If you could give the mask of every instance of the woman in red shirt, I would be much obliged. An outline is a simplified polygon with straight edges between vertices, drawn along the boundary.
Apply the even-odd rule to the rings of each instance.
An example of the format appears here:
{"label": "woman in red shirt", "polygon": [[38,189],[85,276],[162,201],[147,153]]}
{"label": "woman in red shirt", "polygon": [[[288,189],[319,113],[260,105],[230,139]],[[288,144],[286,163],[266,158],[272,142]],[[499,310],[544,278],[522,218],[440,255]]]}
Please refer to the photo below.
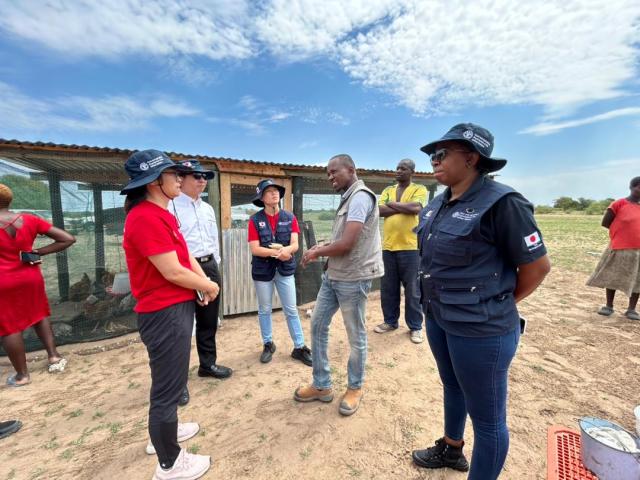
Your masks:
{"label": "woman in red shirt", "polygon": [[263,208],[250,218],[248,226],[248,239],[252,255],[252,274],[258,302],[258,316],[263,344],[263,351],[260,357],[262,363],[269,363],[276,348],[275,343],[272,338],[272,301],[274,286],[278,293],[294,347],[290,356],[308,366],[312,366],[312,357],[310,349],[305,345],[303,332],[296,304],[295,272],[296,268],[295,254],[298,249],[298,238],[300,231],[296,217],[290,212],[280,209],[279,204],[285,193],[285,187],[276,184],[271,178],[259,181],[252,203]]}
{"label": "woman in red shirt", "polygon": [[123,241],[133,297],[138,301],[134,309],[138,314],[138,326],[141,339],[147,349],[151,374],[151,383],[149,417],[149,432],[151,441],[146,450],[150,454],[157,453],[158,464],[153,478],[159,480],[181,479],[185,478],[194,479],[201,477],[210,468],[210,456],[189,454],[177,444],[196,435],[199,429],[198,423],[178,423],[177,412],[178,403],[187,382],[195,308],[195,290],[203,293],[200,303],[204,305],[218,297],[219,286],[208,279],[197,262],[190,254],[175,217],[167,210],[169,201],[179,196],[182,174],[178,166],[162,152],[155,150],[143,150],[131,155],[124,166],[131,180],[120,193],[127,195],[125,206],[126,216]]}
{"label": "woman in red shirt", "polygon": [[600,259],[595,271],[588,281],[587,285],[606,289],[606,305],[597,310],[600,315],[609,316],[614,312],[613,306],[616,290],[622,291],[629,296],[629,301],[625,316],[632,320],[640,320],[640,315],[636,310],[637,303],[640,295],[640,177],[634,177],[630,183],[630,196],[614,201],[605,212],[602,222],[602,226],[609,229],[610,243]]}
{"label": "woman in red shirt", "polygon": [[[31,383],[27,367],[24,342],[22,332],[32,326],[47,350],[50,372],[63,371],[67,361],[57,351],[49,318],[50,310],[45,290],[44,281],[39,265],[39,257],[66,249],[75,242],[75,238],[63,230],[55,227],[39,217],[23,213],[15,213],[9,210],[14,195],[8,186],[0,184],[0,336],[3,348],[7,353],[16,373],[7,379],[7,385],[17,387]],[[46,235],[55,241],[37,250],[33,250],[33,242],[38,235]],[[31,262],[20,260],[23,252],[32,253]]]}

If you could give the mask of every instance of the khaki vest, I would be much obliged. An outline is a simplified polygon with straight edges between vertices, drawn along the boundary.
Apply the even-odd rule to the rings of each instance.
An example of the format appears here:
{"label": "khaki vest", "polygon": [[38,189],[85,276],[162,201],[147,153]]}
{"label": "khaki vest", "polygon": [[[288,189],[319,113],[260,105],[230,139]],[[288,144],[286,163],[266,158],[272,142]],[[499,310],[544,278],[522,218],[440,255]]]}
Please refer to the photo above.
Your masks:
{"label": "khaki vest", "polygon": [[356,281],[374,279],[384,275],[379,227],[379,212],[376,202],[375,194],[366,186],[362,180],[358,180],[344,193],[336,213],[332,231],[332,242],[339,240],[342,236],[345,228],[349,206],[354,194],[359,191],[366,191],[373,197],[373,210],[365,222],[363,229],[351,251],[343,256],[329,257],[327,272],[329,279],[340,281]]}

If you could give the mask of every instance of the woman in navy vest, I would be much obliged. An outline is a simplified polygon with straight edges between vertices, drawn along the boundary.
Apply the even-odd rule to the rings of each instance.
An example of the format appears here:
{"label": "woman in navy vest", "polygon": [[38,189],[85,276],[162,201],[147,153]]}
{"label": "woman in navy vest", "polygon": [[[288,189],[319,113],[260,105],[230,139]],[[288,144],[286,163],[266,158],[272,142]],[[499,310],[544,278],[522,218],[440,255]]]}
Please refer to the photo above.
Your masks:
{"label": "woman in navy vest", "polygon": [[[432,447],[412,452],[414,464],[428,468],[451,468],[469,472],[469,480],[493,480],[499,477],[508,452],[509,436],[506,421],[507,383],[509,366],[517,348],[522,327],[516,304],[535,290],[550,270],[550,265],[541,236],[533,216],[533,207],[525,198],[510,187],[493,181],[486,174],[503,168],[507,160],[492,158],[493,134],[478,125],[469,123],[454,126],[440,139],[426,145],[420,149],[430,156],[435,178],[448,188],[421,211],[418,229],[418,241],[421,260],[420,265],[421,300],[426,318],[427,337],[444,387],[444,434]],[[471,467],[462,452],[465,422],[468,413],[475,431]]]}
{"label": "woman in navy vest", "polygon": [[255,196],[252,200],[253,204],[263,208],[251,217],[248,226],[248,239],[252,255],[252,273],[258,301],[258,315],[263,344],[263,351],[260,358],[261,363],[269,363],[276,348],[272,335],[272,302],[274,285],[277,290],[287,322],[289,332],[294,344],[291,356],[308,366],[312,365],[311,351],[305,344],[301,324],[296,305],[296,295],[294,274],[296,269],[295,253],[298,249],[299,226],[296,218],[292,213],[279,208],[280,199],[284,197],[285,189],[269,178],[258,183]]}

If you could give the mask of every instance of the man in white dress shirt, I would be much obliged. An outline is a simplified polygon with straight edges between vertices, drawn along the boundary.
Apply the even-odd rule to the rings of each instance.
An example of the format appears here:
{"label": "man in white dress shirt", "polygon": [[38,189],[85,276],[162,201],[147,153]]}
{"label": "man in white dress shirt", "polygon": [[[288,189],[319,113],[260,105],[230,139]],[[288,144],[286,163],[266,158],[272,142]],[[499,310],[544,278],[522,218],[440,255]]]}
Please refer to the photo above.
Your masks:
{"label": "man in white dress shirt", "polygon": [[[214,177],[214,172],[203,168],[199,161],[191,159],[178,162],[185,174],[181,187],[182,194],[173,200],[173,213],[177,218],[180,230],[184,237],[190,252],[200,264],[205,274],[218,285],[222,285],[221,277],[219,272],[220,254],[216,217],[212,206],[200,198],[207,185],[207,181]],[[228,378],[233,373],[230,368],[217,364],[216,335],[220,303],[220,294],[216,299],[205,306],[196,305],[196,344],[200,363],[198,373],[200,377]],[[190,397],[186,388],[181,403],[185,405]]]}

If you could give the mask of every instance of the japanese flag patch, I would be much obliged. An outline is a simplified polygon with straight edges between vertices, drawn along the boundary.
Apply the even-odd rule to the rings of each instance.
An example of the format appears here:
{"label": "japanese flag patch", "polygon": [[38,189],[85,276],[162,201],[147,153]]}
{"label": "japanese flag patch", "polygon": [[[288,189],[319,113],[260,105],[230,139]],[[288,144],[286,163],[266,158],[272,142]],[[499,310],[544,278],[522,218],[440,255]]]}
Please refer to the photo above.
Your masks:
{"label": "japanese flag patch", "polygon": [[542,240],[538,231],[534,231],[534,232],[528,235],[524,236],[524,241],[526,245],[529,249],[531,251],[541,246],[542,244]]}

